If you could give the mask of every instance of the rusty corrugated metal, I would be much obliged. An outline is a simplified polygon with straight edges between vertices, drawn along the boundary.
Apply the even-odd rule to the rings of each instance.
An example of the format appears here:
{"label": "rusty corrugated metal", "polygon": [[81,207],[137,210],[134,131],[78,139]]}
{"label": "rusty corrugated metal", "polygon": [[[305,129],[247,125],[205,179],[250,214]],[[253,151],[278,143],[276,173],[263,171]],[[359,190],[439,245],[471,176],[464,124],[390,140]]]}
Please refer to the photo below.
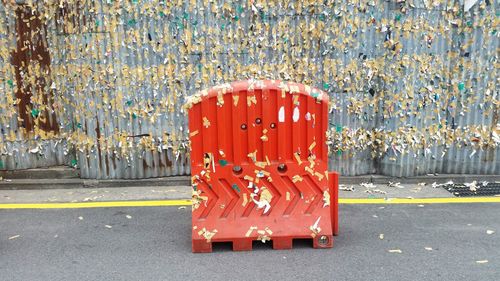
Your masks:
{"label": "rusty corrugated metal", "polygon": [[[47,29],[47,46],[50,56],[50,73],[46,74],[53,94],[59,133],[35,139],[18,133],[16,140],[7,137],[17,128],[17,112],[2,120],[0,142],[4,152],[11,152],[14,146],[26,153],[36,145],[51,147],[59,139],[66,140],[53,150],[55,154],[40,162],[18,156],[2,155],[3,163],[14,163],[16,158],[20,163],[3,165],[10,169],[64,162],[71,163],[71,151],[75,151],[83,178],[141,178],[190,174],[187,147],[187,120],[181,107],[186,97],[203,88],[230,81],[258,78],[290,80],[318,87],[328,92],[333,102],[330,118],[330,166],[344,175],[377,174],[408,176],[432,173],[467,173],[500,174],[499,143],[498,61],[497,2],[479,1],[470,11],[464,12],[461,2],[451,1],[286,1],[278,3],[262,1],[100,1],[63,1],[61,5],[47,0],[32,2]],[[8,56],[19,42],[11,34],[15,29],[17,6],[0,1],[0,41],[0,68],[6,79],[0,80],[0,92],[8,94],[3,97],[5,103],[12,92],[9,81],[14,81],[16,68]]]}

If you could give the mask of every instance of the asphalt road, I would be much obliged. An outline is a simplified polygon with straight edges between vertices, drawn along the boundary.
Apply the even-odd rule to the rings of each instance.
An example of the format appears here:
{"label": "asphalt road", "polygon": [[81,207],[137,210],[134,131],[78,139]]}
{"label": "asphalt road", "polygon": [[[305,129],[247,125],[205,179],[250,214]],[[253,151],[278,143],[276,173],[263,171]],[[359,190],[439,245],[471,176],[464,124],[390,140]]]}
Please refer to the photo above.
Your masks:
{"label": "asphalt road", "polygon": [[[423,206],[413,205],[342,205],[340,209],[341,215],[341,235],[337,237],[333,249],[315,250],[306,242],[295,243],[293,250],[272,250],[270,245],[256,242],[252,252],[232,252],[230,245],[214,246],[215,252],[210,254],[192,254],[190,246],[190,208],[158,207],[35,210],[0,210],[0,280],[230,280],[453,280],[500,280],[500,204],[440,204]],[[388,252],[401,249],[401,253]],[[496,232],[487,234],[488,229]]]}

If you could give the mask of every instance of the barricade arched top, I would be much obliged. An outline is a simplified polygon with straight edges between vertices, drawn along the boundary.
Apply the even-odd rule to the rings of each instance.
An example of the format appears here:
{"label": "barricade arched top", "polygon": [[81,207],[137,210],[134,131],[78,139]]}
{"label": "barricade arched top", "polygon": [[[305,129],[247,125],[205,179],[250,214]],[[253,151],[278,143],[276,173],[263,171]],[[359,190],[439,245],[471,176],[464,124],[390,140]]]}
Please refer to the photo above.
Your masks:
{"label": "barricade arched top", "polygon": [[185,108],[190,109],[193,105],[198,103],[207,98],[229,94],[239,91],[248,91],[268,89],[292,94],[295,93],[299,93],[309,95],[319,101],[328,102],[328,95],[323,91],[317,88],[298,83],[278,80],[245,80],[217,85],[213,87],[199,91],[199,92],[189,97],[185,105]]}

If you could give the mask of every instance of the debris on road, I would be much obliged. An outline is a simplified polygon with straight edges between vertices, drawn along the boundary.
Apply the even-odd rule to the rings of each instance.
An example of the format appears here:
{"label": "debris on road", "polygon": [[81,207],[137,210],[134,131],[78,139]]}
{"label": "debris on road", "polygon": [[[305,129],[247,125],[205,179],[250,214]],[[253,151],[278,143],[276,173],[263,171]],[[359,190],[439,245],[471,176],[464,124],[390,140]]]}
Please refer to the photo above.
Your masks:
{"label": "debris on road", "polygon": [[379,234],[379,239],[382,240],[384,239],[384,234]]}
{"label": "debris on road", "polygon": [[83,217],[81,216],[78,217],[79,220],[83,220]]}
{"label": "debris on road", "polygon": [[493,234],[496,232],[493,230],[488,230],[485,232],[489,235]]}
{"label": "debris on road", "polygon": [[113,227],[110,225],[105,225],[106,228],[111,229]]}
{"label": "debris on road", "polygon": [[390,253],[402,253],[402,250],[398,249],[392,249],[387,251]]}
{"label": "debris on road", "polygon": [[376,188],[377,186],[372,183],[368,183],[364,182],[365,183],[360,183],[359,185],[364,187],[368,189],[372,188]]}
{"label": "debris on road", "polygon": [[478,184],[476,183],[478,182],[474,181],[470,183],[464,183],[465,186],[469,188],[469,190],[473,192],[478,191],[476,190],[480,187],[476,185]]}
{"label": "debris on road", "polygon": [[10,240],[16,239],[20,237],[20,235],[15,235],[10,237],[7,239]]}
{"label": "debris on road", "polygon": [[454,183],[454,182],[450,180],[451,181],[445,182],[447,183],[438,184],[435,182],[431,184],[433,185],[430,185],[434,188],[437,188],[448,185],[453,185]]}
{"label": "debris on road", "polygon": [[425,250],[430,251],[434,250],[433,249],[432,247],[425,247]]}
{"label": "debris on road", "polygon": [[348,191],[355,191],[355,190],[354,186],[349,186],[349,187],[345,185],[341,184],[340,186],[339,184],[339,190]]}
{"label": "debris on road", "polygon": [[128,219],[132,219],[132,216],[130,215],[126,215],[127,220]]}
{"label": "debris on road", "polygon": [[379,189],[368,189],[363,192],[371,194],[377,193],[382,194],[387,194],[387,192]]}
{"label": "debris on road", "polygon": [[389,181],[388,186],[390,187],[401,188],[401,189],[405,187],[401,185],[400,182],[391,182]]}
{"label": "debris on road", "polygon": [[488,263],[488,260],[477,260],[476,262],[477,264],[481,264]]}

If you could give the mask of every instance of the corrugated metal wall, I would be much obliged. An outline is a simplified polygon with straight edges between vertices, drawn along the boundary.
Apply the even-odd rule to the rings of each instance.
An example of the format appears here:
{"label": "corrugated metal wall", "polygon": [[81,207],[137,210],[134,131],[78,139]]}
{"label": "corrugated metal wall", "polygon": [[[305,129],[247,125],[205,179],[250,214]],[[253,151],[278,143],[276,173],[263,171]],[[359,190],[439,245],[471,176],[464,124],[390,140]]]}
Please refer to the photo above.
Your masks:
{"label": "corrugated metal wall", "polygon": [[[312,85],[325,90],[332,96],[331,125],[331,167],[346,175],[355,175],[376,173],[397,176],[408,176],[432,173],[467,173],[500,174],[499,142],[498,51],[498,2],[481,0],[469,11],[464,11],[461,2],[446,1],[282,1],[278,3],[263,1],[84,1],[26,1],[22,9],[31,9],[46,27],[45,38],[50,55],[50,72],[34,67],[32,76],[46,79],[45,91],[51,93],[55,102],[32,99],[31,113],[38,103],[55,112],[60,130],[48,134],[34,121],[34,133],[17,131],[19,113],[7,106],[0,108],[2,115],[0,143],[2,170],[66,163],[77,164],[85,178],[141,178],[185,174],[189,173],[186,118],[181,108],[186,96],[215,84],[251,78],[284,79]],[[4,104],[12,103],[17,87],[11,53],[18,46],[15,34],[16,12],[22,6],[0,2],[0,72],[4,78],[0,83]],[[36,163],[30,158],[8,155],[14,145],[28,156],[34,146],[48,147],[54,152]],[[53,146],[58,139],[64,139],[64,145]],[[78,162],[72,161],[71,150],[76,153]],[[14,131],[18,135],[13,139],[7,137]],[[31,114],[34,120],[41,118],[38,114]]]}

